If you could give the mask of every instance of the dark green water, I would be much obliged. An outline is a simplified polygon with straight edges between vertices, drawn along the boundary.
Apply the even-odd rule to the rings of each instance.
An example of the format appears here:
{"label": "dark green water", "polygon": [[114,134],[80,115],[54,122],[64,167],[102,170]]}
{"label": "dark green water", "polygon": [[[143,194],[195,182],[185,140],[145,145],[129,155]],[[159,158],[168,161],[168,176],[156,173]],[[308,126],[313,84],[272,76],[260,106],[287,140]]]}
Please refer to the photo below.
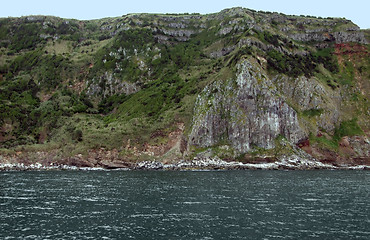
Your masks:
{"label": "dark green water", "polygon": [[183,172],[127,171],[104,172],[50,171],[52,172],[0,172],[0,239],[230,239],[370,239],[370,171],[237,171],[215,172]]}

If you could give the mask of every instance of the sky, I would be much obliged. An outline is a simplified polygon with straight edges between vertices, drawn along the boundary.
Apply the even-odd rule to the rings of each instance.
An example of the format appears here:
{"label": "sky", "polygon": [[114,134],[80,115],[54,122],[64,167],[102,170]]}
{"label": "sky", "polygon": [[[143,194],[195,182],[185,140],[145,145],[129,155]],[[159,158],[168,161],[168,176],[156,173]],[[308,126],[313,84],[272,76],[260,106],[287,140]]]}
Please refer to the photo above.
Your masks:
{"label": "sky", "polygon": [[131,13],[214,13],[226,8],[237,7],[242,7],[257,10],[276,12],[294,15],[305,15],[327,17],[344,17],[351,20],[363,29],[370,28],[370,0],[307,0],[303,1],[297,0],[220,0],[185,0],[181,1],[171,0],[103,0],[96,1],[92,0],[1,0],[0,17],[16,17],[32,15],[51,15],[66,18],[71,18],[83,20],[96,19],[107,17],[116,17]]}

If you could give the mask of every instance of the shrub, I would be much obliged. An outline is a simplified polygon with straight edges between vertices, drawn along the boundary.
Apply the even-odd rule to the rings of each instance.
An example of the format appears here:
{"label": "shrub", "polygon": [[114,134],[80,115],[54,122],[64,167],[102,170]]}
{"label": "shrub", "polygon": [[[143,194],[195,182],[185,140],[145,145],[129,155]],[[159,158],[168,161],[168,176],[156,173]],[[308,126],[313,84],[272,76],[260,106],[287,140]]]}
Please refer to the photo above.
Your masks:
{"label": "shrub", "polygon": [[363,135],[364,133],[357,123],[357,119],[356,118],[351,120],[342,122],[339,127],[340,128],[336,128],[334,137],[338,140],[343,137],[346,136],[352,136],[359,135]]}
{"label": "shrub", "polygon": [[302,75],[309,77],[313,74],[314,70],[317,66],[310,55],[306,56],[295,55],[283,54],[275,50],[272,50],[267,53],[268,68],[271,70],[275,70],[281,73],[287,74],[287,75],[295,77]]}
{"label": "shrub", "polygon": [[77,142],[81,142],[83,139],[83,134],[81,130],[79,129],[77,130],[75,130],[72,135],[72,140]]}
{"label": "shrub", "polygon": [[333,55],[334,49],[332,48],[322,48],[324,49],[319,49],[315,52],[312,55],[314,61],[319,64],[323,64],[324,67],[333,73],[337,73],[339,70],[339,66],[336,58],[334,54]]}
{"label": "shrub", "polygon": [[305,110],[302,112],[304,116],[312,117],[319,116],[323,113],[323,109],[308,109],[310,110]]}

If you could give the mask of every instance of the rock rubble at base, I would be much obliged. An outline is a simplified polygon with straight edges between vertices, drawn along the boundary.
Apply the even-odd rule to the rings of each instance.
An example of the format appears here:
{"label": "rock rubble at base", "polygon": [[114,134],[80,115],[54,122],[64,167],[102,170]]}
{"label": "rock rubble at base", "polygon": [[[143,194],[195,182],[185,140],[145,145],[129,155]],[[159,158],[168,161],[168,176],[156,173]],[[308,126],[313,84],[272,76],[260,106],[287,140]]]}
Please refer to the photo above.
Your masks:
{"label": "rock rubble at base", "polygon": [[52,165],[46,166],[39,163],[27,165],[22,163],[0,163],[0,171],[13,171],[11,170],[20,171],[28,171],[32,170],[33,171],[54,170],[105,170],[104,168],[96,167],[97,168],[81,167],[65,165]]}
{"label": "rock rubble at base", "polygon": [[245,170],[250,169],[273,170],[300,170],[323,169],[335,169],[342,170],[340,169],[356,170],[354,169],[363,170],[370,170],[370,167],[365,165],[357,166],[336,166],[329,164],[325,164],[317,161],[307,160],[303,160],[299,158],[289,157],[285,157],[281,161],[270,163],[253,163],[231,162],[224,161],[218,158],[210,158],[198,159],[196,158],[190,161],[183,160],[176,163],[168,164],[164,164],[160,162],[155,161],[151,161],[141,162],[137,165],[135,169],[140,170]]}
{"label": "rock rubble at base", "polygon": [[[311,170],[318,169],[345,170],[370,170],[370,166],[365,165],[351,166],[344,165],[338,166],[322,163],[318,161],[291,156],[284,156],[279,161],[270,163],[245,163],[232,161],[230,162],[222,160],[216,157],[212,158],[195,158],[192,160],[183,160],[173,163],[167,164],[157,161],[145,161],[132,164],[131,167],[119,167],[113,169],[120,170],[172,170],[176,171],[187,170],[249,170],[247,169],[256,170]],[[53,165],[45,166],[39,163],[27,165],[20,163],[10,164],[12,163],[2,163],[0,166],[0,171],[13,171],[11,170],[21,171],[34,170],[38,171],[49,170],[83,170],[87,171],[92,170],[112,170],[112,168],[96,167],[82,167],[63,165]]]}

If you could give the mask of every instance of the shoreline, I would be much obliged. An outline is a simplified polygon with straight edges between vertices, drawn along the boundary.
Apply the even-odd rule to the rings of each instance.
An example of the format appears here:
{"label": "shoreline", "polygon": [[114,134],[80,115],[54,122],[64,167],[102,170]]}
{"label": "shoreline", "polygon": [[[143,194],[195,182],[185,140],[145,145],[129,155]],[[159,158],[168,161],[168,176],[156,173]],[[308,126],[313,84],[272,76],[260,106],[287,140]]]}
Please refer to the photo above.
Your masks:
{"label": "shoreline", "polygon": [[317,161],[309,160],[302,161],[301,159],[285,159],[280,161],[269,163],[252,163],[230,162],[224,161],[218,158],[207,159],[182,160],[175,163],[170,163],[168,164],[156,161],[146,161],[134,163],[126,163],[118,165],[90,167],[80,166],[76,166],[61,164],[52,164],[48,166],[43,165],[40,163],[31,164],[17,163],[0,163],[0,172],[9,171],[49,171],[53,170],[58,171],[68,170],[75,171],[109,171],[113,170],[128,171],[142,170],[165,171],[196,171],[209,170],[213,171],[232,170],[370,170],[370,166],[366,165],[341,165],[325,164]]}

